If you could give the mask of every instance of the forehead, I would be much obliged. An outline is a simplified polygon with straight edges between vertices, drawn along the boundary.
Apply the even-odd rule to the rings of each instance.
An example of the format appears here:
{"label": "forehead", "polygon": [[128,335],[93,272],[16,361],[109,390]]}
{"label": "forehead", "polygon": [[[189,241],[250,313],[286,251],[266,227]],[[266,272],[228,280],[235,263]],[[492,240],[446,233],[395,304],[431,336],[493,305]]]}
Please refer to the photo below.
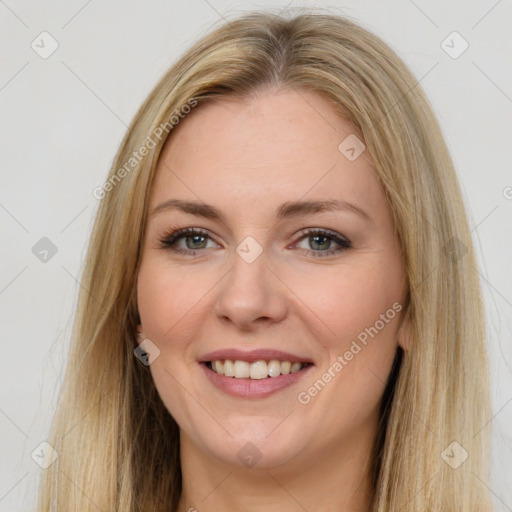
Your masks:
{"label": "forehead", "polygon": [[338,148],[348,136],[354,137],[356,132],[350,123],[338,115],[328,100],[314,92],[286,90],[278,92],[264,92],[244,101],[229,99],[212,102],[196,107],[171,133],[159,158],[151,200],[152,205],[173,197],[196,199],[224,207],[247,204],[272,206],[285,200],[334,198],[340,196],[364,203],[382,201],[383,192],[367,152],[352,162]]}

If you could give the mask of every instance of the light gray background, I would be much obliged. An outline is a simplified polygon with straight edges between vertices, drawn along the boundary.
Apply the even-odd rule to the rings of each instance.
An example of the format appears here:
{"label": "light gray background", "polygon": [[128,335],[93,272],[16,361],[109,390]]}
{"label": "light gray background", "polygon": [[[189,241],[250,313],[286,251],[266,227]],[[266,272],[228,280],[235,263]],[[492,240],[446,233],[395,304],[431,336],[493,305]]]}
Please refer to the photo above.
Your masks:
{"label": "light gray background", "polygon": [[[1,445],[0,506],[3,511],[32,510],[41,469],[31,458],[32,451],[45,440],[67,356],[72,316],[76,302],[83,256],[98,203],[91,191],[103,182],[125,129],[143,99],[166,69],[217,20],[259,7],[298,7],[296,2],[229,2],[222,0],[194,0],[186,2],[73,0],[48,2],[0,0],[2,65],[0,77],[2,181],[0,193],[0,215],[3,240],[0,291],[2,338],[0,413]],[[512,349],[511,342],[512,284],[510,263],[512,251],[512,173],[510,169],[512,146],[511,2],[506,0],[454,1],[401,0],[397,1],[342,1],[334,3],[309,2],[302,5],[329,7],[362,23],[392,46],[412,69],[430,98],[453,155],[470,213],[470,220],[481,266],[479,270],[487,308],[494,414],[486,428],[493,428],[493,478],[487,484],[495,494],[496,511],[512,511]],[[41,58],[30,46],[43,30],[49,32],[60,46],[48,59]],[[469,48],[455,60],[445,52],[440,43],[455,30],[469,43]],[[48,237],[59,249],[45,264],[32,253],[32,248],[42,237]]]}

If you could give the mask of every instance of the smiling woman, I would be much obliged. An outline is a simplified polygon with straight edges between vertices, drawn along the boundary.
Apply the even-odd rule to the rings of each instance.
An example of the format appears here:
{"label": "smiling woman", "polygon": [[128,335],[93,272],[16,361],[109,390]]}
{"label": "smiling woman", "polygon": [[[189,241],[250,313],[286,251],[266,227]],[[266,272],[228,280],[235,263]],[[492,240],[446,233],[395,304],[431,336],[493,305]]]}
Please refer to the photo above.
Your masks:
{"label": "smiling woman", "polygon": [[[103,194],[87,257],[66,378],[50,441],[60,458],[46,471],[41,486],[40,511],[60,510],[159,511],[298,510],[379,512],[490,511],[489,496],[481,483],[488,475],[486,425],[489,413],[485,339],[480,294],[470,233],[452,164],[435,117],[413,75],[381,40],[341,16],[305,13],[289,19],[267,13],[253,13],[229,22],[202,39],[167,72],[138,112],[123,141],[108,178],[112,178],[141,146],[147,149],[131,170]],[[169,118],[189,104],[195,105],[177,125]]]}

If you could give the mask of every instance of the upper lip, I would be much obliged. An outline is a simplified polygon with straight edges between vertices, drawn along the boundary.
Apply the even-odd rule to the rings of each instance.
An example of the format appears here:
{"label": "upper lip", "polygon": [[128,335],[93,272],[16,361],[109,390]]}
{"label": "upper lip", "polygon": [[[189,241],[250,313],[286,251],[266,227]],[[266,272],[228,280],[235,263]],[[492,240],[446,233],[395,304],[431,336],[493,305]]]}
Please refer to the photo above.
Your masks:
{"label": "upper lip", "polygon": [[267,361],[272,360],[287,361],[291,362],[314,363],[311,359],[307,357],[297,355],[282,351],[273,349],[261,349],[245,351],[243,350],[232,348],[221,349],[210,352],[200,357],[199,362],[201,363],[227,359],[232,361],[237,360],[250,362],[254,362],[259,360],[263,360]]}

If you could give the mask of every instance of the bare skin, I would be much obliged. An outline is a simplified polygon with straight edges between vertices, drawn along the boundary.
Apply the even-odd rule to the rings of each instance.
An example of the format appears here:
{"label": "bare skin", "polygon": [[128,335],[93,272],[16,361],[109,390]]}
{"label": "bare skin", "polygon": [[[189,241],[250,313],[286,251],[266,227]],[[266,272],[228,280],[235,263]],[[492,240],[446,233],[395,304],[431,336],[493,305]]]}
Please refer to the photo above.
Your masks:
{"label": "bare skin", "polygon": [[[175,208],[163,209],[149,217],[138,281],[138,301],[143,337],[151,340],[161,352],[150,368],[158,393],[180,427],[183,488],[179,511],[327,511],[366,512],[369,506],[370,482],[367,466],[378,426],[378,408],[398,345],[405,346],[402,322],[405,282],[391,211],[367,151],[352,161],[337,148],[354,129],[334,112],[328,101],[313,92],[264,91],[245,101],[225,100],[200,106],[173,130],[158,163],[148,210],[170,199],[204,202],[217,208],[225,217],[222,221],[187,213]],[[210,351],[234,347],[243,350],[274,348],[308,358],[314,366],[295,383],[263,398],[232,397],[212,384],[198,360]],[[285,202],[341,199],[366,213],[362,214],[350,208],[278,218],[275,211]],[[178,228],[198,228],[207,234],[186,234],[167,247],[160,242]],[[250,263],[235,250],[249,237],[258,243],[240,246],[251,252],[260,248],[262,253]],[[348,247],[313,229],[327,230],[349,243]],[[378,332],[362,343],[360,334],[372,326]],[[248,454],[258,461],[250,467],[243,456]]]}

